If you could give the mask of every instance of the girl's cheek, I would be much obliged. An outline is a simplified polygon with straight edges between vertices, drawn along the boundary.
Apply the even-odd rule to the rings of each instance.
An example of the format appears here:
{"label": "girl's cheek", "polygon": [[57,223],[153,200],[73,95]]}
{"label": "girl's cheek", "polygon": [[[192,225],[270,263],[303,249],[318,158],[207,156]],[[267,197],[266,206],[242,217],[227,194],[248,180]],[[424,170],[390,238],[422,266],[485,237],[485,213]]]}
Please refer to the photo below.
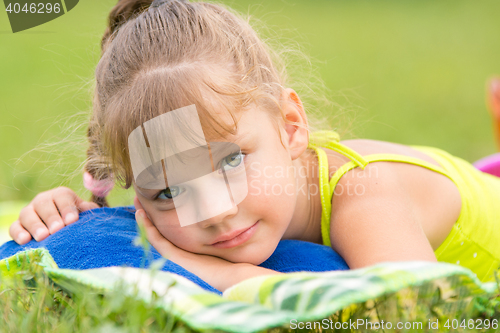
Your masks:
{"label": "girl's cheek", "polygon": [[160,226],[176,227],[180,225],[178,221],[178,218],[176,213],[175,210],[165,210],[155,209],[154,214],[154,223],[157,228]]}
{"label": "girl's cheek", "polygon": [[250,179],[249,181],[248,192],[246,200],[250,199],[251,197],[260,195],[262,191],[261,190],[260,185],[260,181],[256,179]]}
{"label": "girl's cheek", "polygon": [[294,196],[295,192],[295,179],[293,169],[287,168],[281,165],[276,165],[272,166],[268,166],[259,168],[250,168],[247,174],[248,186],[248,196],[257,196],[274,197],[283,195]]}
{"label": "girl's cheek", "polygon": [[255,175],[253,176],[248,177],[248,193],[247,197],[253,198],[263,196],[268,196],[269,194],[269,189],[271,185],[270,180],[269,178],[262,175],[260,177],[256,177]]}
{"label": "girl's cheek", "polygon": [[185,227],[175,227],[163,225],[164,226],[157,226],[158,230],[163,237],[175,245],[181,248],[189,247],[190,242],[197,236],[194,232],[193,228]]}

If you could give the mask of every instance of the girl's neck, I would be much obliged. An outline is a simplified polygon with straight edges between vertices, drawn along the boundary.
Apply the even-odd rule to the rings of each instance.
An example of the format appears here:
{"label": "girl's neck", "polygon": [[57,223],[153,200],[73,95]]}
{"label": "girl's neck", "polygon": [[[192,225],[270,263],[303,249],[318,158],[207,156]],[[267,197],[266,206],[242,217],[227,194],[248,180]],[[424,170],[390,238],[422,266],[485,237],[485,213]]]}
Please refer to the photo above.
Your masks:
{"label": "girl's neck", "polygon": [[282,238],[285,239],[294,239],[307,241],[322,244],[321,225],[321,216],[322,212],[321,205],[321,199],[319,190],[318,164],[316,155],[307,151],[300,157],[292,162],[296,170],[297,180],[297,196],[295,208],[293,216],[288,228]]}

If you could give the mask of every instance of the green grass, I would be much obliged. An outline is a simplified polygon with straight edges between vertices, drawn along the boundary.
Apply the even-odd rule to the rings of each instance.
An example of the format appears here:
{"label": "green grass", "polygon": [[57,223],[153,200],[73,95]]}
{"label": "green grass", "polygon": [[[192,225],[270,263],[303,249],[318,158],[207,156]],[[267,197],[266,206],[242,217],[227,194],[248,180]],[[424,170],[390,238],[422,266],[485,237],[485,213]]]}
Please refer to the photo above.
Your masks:
{"label": "green grass", "polygon": [[51,282],[47,277],[32,271],[27,270],[18,276],[11,287],[0,291],[0,316],[3,320],[0,332],[142,332],[189,332],[185,325],[175,319],[168,313],[155,306],[155,299],[150,303],[141,302],[130,296],[126,296],[118,289],[113,293],[102,294],[94,292],[84,291],[70,295],[58,286]]}
{"label": "green grass", "polygon": [[[327,97],[340,105],[336,108],[318,110],[324,113],[344,115],[328,126],[348,130],[348,137],[363,137],[409,144],[437,146],[470,161],[476,160],[495,151],[490,122],[485,106],[485,82],[491,75],[500,74],[500,21],[497,14],[500,10],[500,2],[493,0],[471,1],[463,0],[421,1],[371,0],[321,0],[315,1],[297,0],[239,1],[223,1],[240,11],[249,13],[269,26],[274,35],[282,36],[289,45],[295,41],[312,60],[312,70],[304,61],[294,63],[292,75],[291,85],[305,97],[310,93],[303,86],[303,79],[309,72],[322,78],[329,90]],[[60,185],[71,186],[82,196],[88,196],[81,184],[81,164],[84,159],[86,121],[91,108],[90,93],[93,71],[99,59],[99,40],[104,29],[106,15],[114,4],[114,0],[81,1],[71,12],[41,26],[15,34],[11,33],[6,13],[0,12],[0,191],[0,200],[31,200],[38,192]],[[131,193],[115,190],[111,196],[111,204],[131,204]]]}
{"label": "green grass", "polygon": [[[28,265],[12,278],[0,280],[0,317],[2,321],[0,332],[50,332],[54,333],[77,332],[195,332],[160,306],[160,298],[152,294],[151,301],[146,302],[128,294],[119,284],[114,291],[101,293],[87,289],[75,290],[70,294],[48,279],[37,265]],[[446,320],[456,318],[459,322],[473,320],[500,320],[500,295],[493,297],[462,297],[468,294],[466,289],[454,295],[446,295],[442,293],[439,284],[432,281],[419,287],[409,288],[359,304],[355,307],[344,309],[327,318],[333,322],[356,322],[359,318],[373,322],[421,322],[423,330],[407,329],[400,332],[430,331],[435,332],[449,332],[444,326]],[[269,333],[290,332],[294,331],[285,327],[279,327],[264,331]],[[440,330],[428,330],[429,321],[436,322],[440,323]],[[350,332],[350,329],[338,329],[334,332]],[[454,332],[467,332],[471,330],[460,328]],[[476,330],[477,332],[498,331],[493,329],[487,330]]]}
{"label": "green grass", "polygon": [[[142,288],[141,295],[131,292],[130,285],[117,283],[113,289],[103,291],[76,281],[68,285],[68,280],[61,285],[71,286],[71,292],[64,289],[46,276],[40,254],[34,254],[27,260],[17,260],[17,267],[11,263],[12,269],[0,269],[0,317],[3,321],[0,327],[0,332],[50,332],[54,333],[73,332],[197,332],[177,317],[171,314],[163,299],[166,295],[160,296],[153,291],[148,296]],[[448,332],[446,325],[456,319],[460,326],[454,332],[469,332],[470,319],[477,332],[498,332],[498,326],[494,328],[489,324],[490,329],[477,329],[478,322],[485,326],[485,320],[496,325],[500,320],[500,282],[497,271],[496,289],[479,295],[475,285],[457,276],[433,280],[351,305],[332,314],[326,318],[335,332],[351,332],[340,324],[355,323],[361,320],[370,322],[374,325],[384,323],[411,323],[412,329],[397,330],[400,332]],[[133,243],[143,248],[145,258],[150,249],[144,228],[140,228],[139,235]],[[262,331],[269,333],[296,332],[285,325]],[[150,266],[149,270],[157,270],[164,264],[165,260],[158,260]],[[439,323],[438,329],[430,329],[429,323]],[[301,331],[322,332],[319,329]],[[315,322],[324,323],[320,317]],[[203,332],[213,332],[207,329]],[[225,318],[213,318],[221,320]]]}

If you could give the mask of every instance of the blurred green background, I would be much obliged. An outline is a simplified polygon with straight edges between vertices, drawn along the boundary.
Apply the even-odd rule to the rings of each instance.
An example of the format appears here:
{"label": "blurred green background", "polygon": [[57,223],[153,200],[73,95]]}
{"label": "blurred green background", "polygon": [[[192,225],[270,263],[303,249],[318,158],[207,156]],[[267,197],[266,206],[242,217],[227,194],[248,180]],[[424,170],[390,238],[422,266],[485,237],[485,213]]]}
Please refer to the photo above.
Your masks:
{"label": "blurred green background", "polygon": [[[312,59],[313,73],[323,79],[329,91],[327,96],[339,105],[338,112],[345,116],[342,124],[331,124],[332,127],[349,127],[348,138],[368,138],[401,143],[436,146],[472,162],[495,151],[490,119],[485,106],[485,82],[500,71],[500,0],[467,1],[463,0],[349,0],[278,0],[244,1],[223,1],[235,9],[253,16],[269,27],[273,35],[283,36],[285,43],[295,42]],[[91,92],[93,71],[99,59],[99,44],[109,10],[115,5],[115,0],[82,0],[72,11],[55,20],[29,30],[12,34],[5,10],[0,16],[0,200],[31,200],[38,192],[60,185],[70,186],[85,197],[89,196],[81,184],[81,164],[84,159],[86,122],[91,108]],[[112,205],[131,204],[131,192],[114,189],[110,199]],[[294,65],[300,69],[308,68],[306,62]],[[301,92],[300,85],[292,86]]]}

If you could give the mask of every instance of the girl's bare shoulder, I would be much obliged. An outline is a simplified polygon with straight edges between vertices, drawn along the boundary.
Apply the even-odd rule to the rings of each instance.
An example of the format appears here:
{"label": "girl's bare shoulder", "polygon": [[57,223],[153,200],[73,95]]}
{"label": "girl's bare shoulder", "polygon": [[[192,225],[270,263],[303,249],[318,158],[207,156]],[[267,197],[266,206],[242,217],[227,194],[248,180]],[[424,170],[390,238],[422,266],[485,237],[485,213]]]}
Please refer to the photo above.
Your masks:
{"label": "girl's bare shoulder", "polygon": [[[357,185],[359,189],[375,189],[385,184],[388,189],[384,194],[386,200],[382,202],[397,201],[405,197],[415,204],[416,212],[421,222],[421,226],[433,248],[436,249],[445,239],[459,215],[461,208],[461,199],[457,188],[453,181],[439,173],[413,164],[389,162],[371,162],[364,170],[357,168],[351,170],[339,180],[338,185],[344,189],[355,189]],[[395,143],[364,139],[355,139],[340,142],[363,156],[374,154],[398,154],[418,158],[438,166],[438,162],[430,156],[407,146]],[[357,207],[360,200],[369,199],[367,195],[350,195],[345,191],[338,190],[332,198],[332,212],[334,207],[342,211],[342,206],[352,204]],[[332,150],[327,150],[330,172],[330,177],[345,163],[349,162],[348,158]]]}
{"label": "girl's bare shoulder", "polygon": [[354,139],[348,140],[341,141],[342,144],[352,149],[360,154],[360,155],[365,156],[373,154],[380,154],[385,153],[402,155],[419,158],[436,165],[439,166],[439,163],[434,159],[428,155],[422,152],[416,150],[408,146],[396,143],[375,140],[365,139]]}

